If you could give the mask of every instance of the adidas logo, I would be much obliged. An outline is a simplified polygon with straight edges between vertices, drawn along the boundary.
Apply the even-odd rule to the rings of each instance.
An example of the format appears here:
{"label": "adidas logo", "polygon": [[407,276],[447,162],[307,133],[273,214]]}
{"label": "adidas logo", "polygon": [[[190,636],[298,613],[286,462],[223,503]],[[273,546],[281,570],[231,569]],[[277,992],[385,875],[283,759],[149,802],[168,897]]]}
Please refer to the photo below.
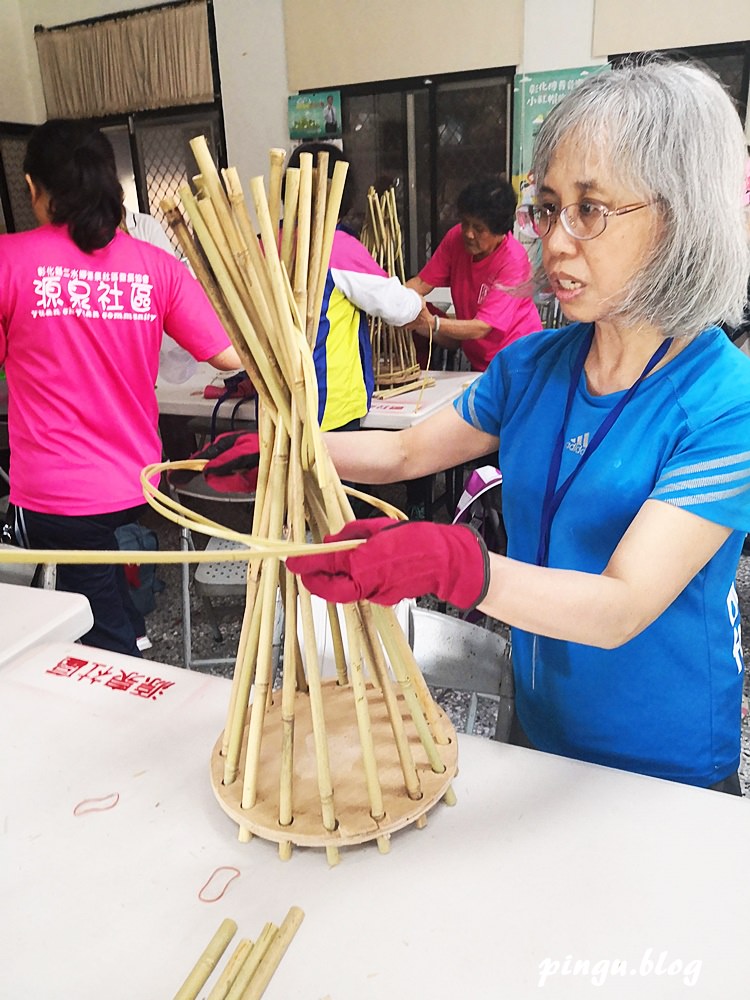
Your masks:
{"label": "adidas logo", "polygon": [[566,443],[565,448],[580,456],[584,454],[589,442],[589,433],[587,432],[572,438]]}

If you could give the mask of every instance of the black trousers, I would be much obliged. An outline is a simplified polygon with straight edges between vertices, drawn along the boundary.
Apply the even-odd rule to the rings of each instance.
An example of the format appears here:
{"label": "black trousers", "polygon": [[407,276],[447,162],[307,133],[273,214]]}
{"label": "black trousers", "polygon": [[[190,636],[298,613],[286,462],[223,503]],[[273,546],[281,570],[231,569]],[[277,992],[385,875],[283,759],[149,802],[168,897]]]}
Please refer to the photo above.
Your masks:
{"label": "black trousers", "polygon": [[[137,637],[145,634],[145,620],[132,603],[122,565],[89,564],[57,565],[57,590],[83,594],[90,601],[95,625],[80,639],[84,644],[137,657],[142,656],[136,644]],[[120,526],[135,520],[147,509],[144,505],[121,511],[89,516],[71,516],[44,514],[21,508],[15,509],[15,535],[17,543],[27,548],[53,549],[118,550],[114,532]]]}
{"label": "black trousers", "polygon": [[[531,742],[522,727],[517,717],[514,713],[508,740],[509,744],[523,747],[529,749],[537,749]],[[713,790],[742,797],[742,791],[738,773],[736,772],[723,780],[708,787]]]}

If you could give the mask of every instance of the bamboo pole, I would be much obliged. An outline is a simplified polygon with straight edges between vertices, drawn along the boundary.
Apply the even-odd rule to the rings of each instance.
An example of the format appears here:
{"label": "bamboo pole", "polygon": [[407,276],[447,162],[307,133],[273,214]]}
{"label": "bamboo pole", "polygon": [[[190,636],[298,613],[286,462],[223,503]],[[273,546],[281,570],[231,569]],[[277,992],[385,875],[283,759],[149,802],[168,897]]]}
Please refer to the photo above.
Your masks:
{"label": "bamboo pole", "polygon": [[[314,297],[312,316],[308,305],[308,341],[314,344],[314,334],[311,340],[310,323],[314,323],[316,332],[321,310],[328,270],[328,266],[336,228],[338,221],[348,167],[347,163],[340,161],[335,164],[323,221],[320,258],[317,263],[317,276],[311,259],[310,282],[314,290]],[[325,155],[320,153],[319,160]]]}
{"label": "bamboo pole", "polygon": [[[263,716],[266,710],[266,702],[272,683],[272,653],[274,616],[279,575],[279,560],[270,560],[264,566],[261,572],[260,600],[262,607],[258,655],[255,676],[255,691],[250,713],[242,802],[243,808],[251,808],[256,802],[258,770],[263,729]],[[268,530],[271,537],[281,538],[285,506],[285,488],[289,457],[289,438],[282,425],[277,425],[273,454],[273,462],[269,483],[269,513]]]}
{"label": "bamboo pole", "polygon": [[300,158],[300,173],[297,216],[296,251],[293,290],[299,313],[304,318],[307,314],[308,280],[312,202],[313,158],[311,153],[301,153]]}
{"label": "bamboo pole", "polygon": [[[282,703],[281,710],[282,742],[279,805],[279,825],[291,826],[293,819],[293,777],[294,725],[297,667],[296,652],[297,620],[297,583],[294,574],[286,572],[286,612],[284,648],[284,666],[282,680]],[[290,536],[294,542],[304,538],[304,493],[302,469],[299,460],[301,441],[301,425],[295,418],[290,446],[290,458],[288,484],[288,509]],[[288,857],[290,850],[285,848],[284,855]]]}
{"label": "bamboo pole", "polygon": [[246,938],[239,941],[237,946],[208,996],[207,1000],[226,1000],[227,995],[237,976],[241,967],[253,946],[252,940]]}
{"label": "bamboo pole", "polygon": [[300,168],[292,167],[287,169],[285,176],[284,210],[281,249],[281,260],[287,274],[291,277],[294,254],[300,181]]}
{"label": "bamboo pole", "polygon": [[269,922],[263,928],[255,943],[249,951],[227,995],[226,1000],[245,1000],[248,990],[251,986],[262,960],[276,936],[278,929],[275,925]]}
{"label": "bamboo pole", "polygon": [[329,156],[327,152],[318,152],[314,175],[313,198],[313,208],[311,220],[310,250],[307,281],[308,291],[306,323],[306,332],[308,343],[312,349],[315,343],[318,327],[320,310],[315,308],[318,278],[321,266],[323,247],[323,231],[325,222],[326,200],[328,189],[327,169]]}
{"label": "bamboo pole", "polygon": [[242,1000],[260,1000],[300,926],[304,918],[304,913],[299,907],[293,906],[289,910],[267,949],[266,949],[251,983]]}
{"label": "bamboo pole", "polygon": [[281,192],[283,168],[283,164],[286,157],[286,150],[282,148],[271,148],[270,155],[269,194],[268,199],[272,228],[278,239],[281,201]]}
{"label": "bamboo pole", "polygon": [[175,995],[174,1000],[196,1000],[198,994],[210,976],[237,930],[237,925],[235,921],[226,918],[221,924],[195,965],[182,985]]}

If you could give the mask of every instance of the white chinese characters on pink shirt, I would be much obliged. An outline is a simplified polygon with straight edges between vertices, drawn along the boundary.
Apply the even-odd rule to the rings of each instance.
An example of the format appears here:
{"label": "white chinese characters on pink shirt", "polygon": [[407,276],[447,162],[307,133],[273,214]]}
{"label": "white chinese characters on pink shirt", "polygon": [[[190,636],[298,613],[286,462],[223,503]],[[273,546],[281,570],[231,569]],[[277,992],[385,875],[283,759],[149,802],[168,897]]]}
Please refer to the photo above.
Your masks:
{"label": "white chinese characters on pink shirt", "polygon": [[90,319],[137,321],[154,321],[157,315],[152,312],[152,296],[153,286],[149,275],[135,272],[119,272],[99,271],[58,266],[38,267],[34,287],[36,306],[30,311],[33,318],[68,315]]}

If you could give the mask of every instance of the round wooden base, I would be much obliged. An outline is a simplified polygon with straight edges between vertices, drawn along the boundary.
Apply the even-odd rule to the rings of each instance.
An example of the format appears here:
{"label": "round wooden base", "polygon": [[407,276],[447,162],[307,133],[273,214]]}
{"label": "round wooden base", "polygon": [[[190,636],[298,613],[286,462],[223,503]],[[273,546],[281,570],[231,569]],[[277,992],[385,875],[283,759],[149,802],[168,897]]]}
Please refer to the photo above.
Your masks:
{"label": "round wooden base", "polygon": [[457,739],[452,725],[443,712],[439,712],[439,732],[435,734],[445,772],[433,772],[402,697],[397,699],[423,795],[417,801],[408,797],[393,734],[381,692],[371,685],[366,686],[377,766],[386,815],[377,821],[371,816],[351,686],[338,686],[334,679],[322,685],[330,770],[337,827],[332,831],[323,828],[317,778],[317,767],[308,695],[297,692],[295,706],[293,801],[293,823],[282,827],[278,821],[281,754],[281,702],[280,691],[265,716],[258,775],[257,803],[250,809],[241,808],[247,737],[246,727],[238,777],[230,786],[223,785],[224,767],[220,738],[214,748],[211,761],[212,786],[222,808],[239,824],[241,840],[251,833],[283,845],[326,847],[353,845],[380,838],[419,820],[443,795],[452,802],[450,784],[457,770]]}

